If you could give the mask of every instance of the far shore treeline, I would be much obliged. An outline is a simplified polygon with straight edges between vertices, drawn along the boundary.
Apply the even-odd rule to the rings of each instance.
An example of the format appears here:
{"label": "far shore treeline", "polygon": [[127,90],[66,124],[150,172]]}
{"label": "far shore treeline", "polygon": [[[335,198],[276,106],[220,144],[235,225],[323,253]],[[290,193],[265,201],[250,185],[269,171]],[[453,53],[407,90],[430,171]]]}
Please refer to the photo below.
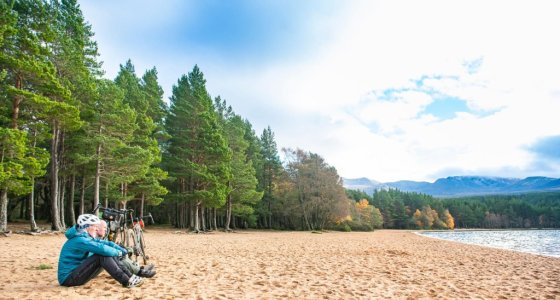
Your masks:
{"label": "far shore treeline", "polygon": [[451,216],[456,228],[560,228],[560,192],[537,192],[514,195],[498,195],[472,196],[456,198],[436,198],[428,195],[411,192],[405,192],[394,189],[378,190],[371,195],[355,190],[347,190],[348,197],[355,200],[364,199],[382,211],[383,228],[404,229],[448,229],[444,224],[448,212]]}
{"label": "far shore treeline", "polygon": [[368,195],[358,191],[346,191],[336,170],[318,154],[299,149],[282,149],[284,160],[280,160],[274,134],[270,126],[257,135],[249,120],[237,114],[224,98],[210,96],[202,70],[197,65],[175,82],[168,104],[164,99],[156,68],[145,70],[141,77],[130,60],[123,62],[114,81],[105,79],[92,29],[84,18],[76,0],[0,0],[0,161],[0,231],[9,230],[8,221],[27,221],[31,230],[38,230],[36,220],[49,221],[53,230],[62,230],[74,224],[78,214],[88,213],[98,204],[111,207],[132,208],[141,216],[150,211],[157,222],[195,231],[244,228],[303,230],[372,230],[376,228],[395,228],[452,229],[456,227],[560,227],[560,208],[558,202],[543,196],[536,200],[530,196],[439,200],[430,196],[391,190]]}

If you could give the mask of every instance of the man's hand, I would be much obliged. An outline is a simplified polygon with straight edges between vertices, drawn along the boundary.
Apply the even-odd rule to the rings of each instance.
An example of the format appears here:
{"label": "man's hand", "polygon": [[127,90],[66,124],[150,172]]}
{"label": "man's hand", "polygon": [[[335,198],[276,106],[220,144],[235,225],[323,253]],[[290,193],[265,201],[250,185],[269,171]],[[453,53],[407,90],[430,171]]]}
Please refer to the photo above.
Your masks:
{"label": "man's hand", "polygon": [[127,254],[125,254],[127,253],[123,251],[119,251],[119,253],[117,257],[118,260],[121,260],[125,258]]}

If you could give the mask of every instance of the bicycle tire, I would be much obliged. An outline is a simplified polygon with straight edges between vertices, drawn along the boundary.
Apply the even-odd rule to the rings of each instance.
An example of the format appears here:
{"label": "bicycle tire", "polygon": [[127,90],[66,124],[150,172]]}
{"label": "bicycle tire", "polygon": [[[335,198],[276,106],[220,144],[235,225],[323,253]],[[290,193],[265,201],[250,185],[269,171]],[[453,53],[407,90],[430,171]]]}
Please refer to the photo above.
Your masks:
{"label": "bicycle tire", "polygon": [[146,254],[145,249],[146,246],[143,232],[140,228],[140,230],[138,230],[138,237],[140,254],[141,254],[143,260],[143,264],[146,265],[149,258]]}
{"label": "bicycle tire", "polygon": [[127,243],[126,238],[126,233],[124,230],[118,229],[114,234],[113,238],[113,242],[122,246],[125,246],[125,248]]}
{"label": "bicycle tire", "polygon": [[129,248],[129,247],[133,249],[133,254],[135,258],[136,263],[138,259],[137,246],[136,237],[134,231],[131,229],[127,229],[126,232],[126,240],[125,247]]}

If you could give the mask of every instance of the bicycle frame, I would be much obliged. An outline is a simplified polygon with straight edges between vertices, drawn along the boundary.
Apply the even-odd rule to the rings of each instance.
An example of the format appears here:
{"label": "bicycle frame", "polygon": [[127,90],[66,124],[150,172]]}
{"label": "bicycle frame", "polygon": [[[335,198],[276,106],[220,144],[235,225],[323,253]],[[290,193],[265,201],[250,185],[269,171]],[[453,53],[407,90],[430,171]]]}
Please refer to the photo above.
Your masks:
{"label": "bicycle frame", "polygon": [[[99,209],[104,213],[103,217],[108,223],[108,229],[105,237],[103,238],[114,242],[126,248],[132,248],[136,261],[138,261],[138,256],[141,256],[145,265],[148,259],[147,255],[145,253],[145,242],[143,236],[143,218],[149,218],[153,221],[151,213],[144,217],[135,219],[133,216],[134,209],[115,209],[102,207],[99,203],[91,213],[96,214]],[[109,217],[105,218],[105,213],[108,213]],[[127,227],[129,222],[130,227]]]}
{"label": "bicycle frame", "polygon": [[105,215],[107,212],[111,216],[107,218],[103,217],[103,218],[107,223],[107,232],[105,238],[118,244],[122,246],[126,246],[126,233],[128,220],[127,219],[127,213],[133,210],[118,209],[102,207],[100,203],[93,209],[92,213],[96,215],[99,214],[96,212],[101,211]]}

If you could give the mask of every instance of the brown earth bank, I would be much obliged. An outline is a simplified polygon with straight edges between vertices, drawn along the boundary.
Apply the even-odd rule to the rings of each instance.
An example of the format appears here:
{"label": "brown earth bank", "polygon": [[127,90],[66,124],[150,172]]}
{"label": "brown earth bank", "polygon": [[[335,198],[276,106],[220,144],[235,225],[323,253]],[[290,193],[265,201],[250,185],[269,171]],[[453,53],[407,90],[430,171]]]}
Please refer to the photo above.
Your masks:
{"label": "brown earth bank", "polygon": [[[148,228],[145,236],[151,261],[156,265],[157,275],[139,287],[131,289],[123,288],[105,272],[84,286],[67,288],[59,286],[57,280],[57,268],[59,251],[66,239],[63,234],[43,234],[36,236],[14,233],[8,236],[0,236],[0,299],[50,299],[95,298],[120,299],[365,299],[380,298],[403,299],[560,299],[560,259],[464,244],[423,237],[408,231],[381,230],[369,233],[326,232],[319,234],[307,232],[240,231],[233,233],[216,232],[204,234],[190,234],[172,229]],[[39,265],[52,266],[52,269],[40,269]]]}

